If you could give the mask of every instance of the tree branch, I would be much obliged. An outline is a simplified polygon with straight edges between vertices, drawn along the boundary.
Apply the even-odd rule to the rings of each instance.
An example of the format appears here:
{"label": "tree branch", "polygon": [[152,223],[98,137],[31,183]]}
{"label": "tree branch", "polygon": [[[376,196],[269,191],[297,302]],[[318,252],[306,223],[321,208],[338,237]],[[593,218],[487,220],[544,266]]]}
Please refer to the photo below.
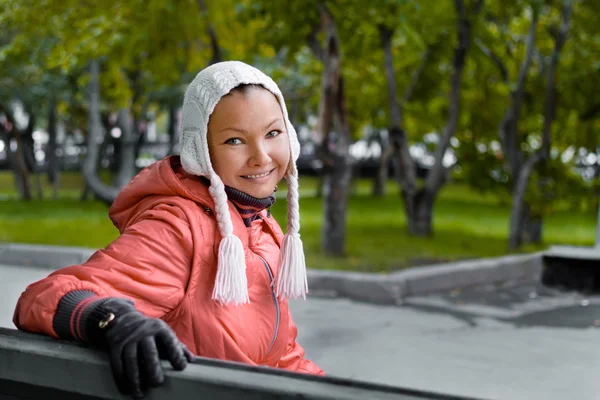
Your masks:
{"label": "tree branch", "polygon": [[324,62],[325,54],[324,56],[325,51],[319,42],[317,37],[318,33],[321,29],[321,24],[317,24],[308,36],[307,40],[309,46],[313,52],[316,58],[322,62]]}
{"label": "tree branch", "polygon": [[517,83],[517,89],[515,92],[515,107],[519,109],[523,98],[525,83],[528,71],[533,57],[532,57],[534,50],[535,32],[537,27],[538,17],[537,13],[535,11],[533,14],[532,20],[526,41],[526,55],[522,65],[519,72]]}
{"label": "tree branch", "polygon": [[322,55],[323,68],[321,80],[321,93],[319,107],[318,129],[322,143],[327,143],[334,116],[336,104],[336,100],[339,94],[340,74],[340,66],[341,62],[340,58],[339,39],[337,36],[336,28],[332,16],[326,6],[321,5],[320,9],[321,19],[321,26],[325,34],[325,46]]}
{"label": "tree branch", "polygon": [[391,41],[393,36],[393,29],[387,27],[383,25],[379,25],[379,29],[381,41],[384,51],[384,67],[387,81],[390,125],[389,134],[390,141],[389,152],[387,150],[380,167],[382,172],[388,165],[387,161],[391,155],[395,155],[397,160],[396,173],[396,178],[402,192],[406,197],[405,207],[409,218],[414,214],[414,204],[413,199],[416,192],[416,176],[414,164],[410,154],[407,136],[402,126],[403,114],[403,107],[414,86],[418,77],[413,76],[413,81],[407,90],[403,104],[398,104],[396,80],[394,67]]}
{"label": "tree branch", "polygon": [[491,49],[484,45],[482,41],[478,38],[479,39],[475,39],[475,43],[478,47],[485,55],[491,59],[498,69],[502,78],[503,82],[508,83],[509,79],[508,71],[506,66],[503,62],[500,57],[497,56]]}
{"label": "tree branch", "polygon": [[391,126],[400,128],[402,124],[402,116],[401,107],[398,103],[397,94],[397,90],[395,72],[393,64],[393,58],[391,40],[393,36],[393,29],[389,28],[382,24],[379,24],[378,27],[381,43],[384,50],[384,69],[386,74],[388,94],[389,116]]}
{"label": "tree branch", "polygon": [[600,103],[597,103],[592,106],[581,113],[579,114],[579,118],[583,121],[588,121],[594,119],[599,113],[600,115]]}
{"label": "tree branch", "polygon": [[454,51],[453,66],[453,70],[450,83],[448,120],[435,151],[435,159],[434,164],[428,174],[425,186],[426,191],[430,193],[436,193],[443,183],[444,177],[444,173],[443,158],[456,131],[460,114],[460,92],[463,72],[465,65],[466,57],[471,41],[471,24],[465,12],[463,0],[455,0],[455,4],[456,12],[458,16],[457,20],[458,42]]}
{"label": "tree branch", "polygon": [[401,110],[405,107],[404,106],[412,96],[415,88],[424,70],[428,60],[432,52],[433,45],[428,45],[421,58],[420,64],[418,68],[413,72],[410,83],[406,89],[400,106]]}
{"label": "tree branch", "polygon": [[205,21],[207,28],[207,33],[209,37],[212,52],[212,56],[210,64],[213,64],[222,61],[221,49],[219,45],[215,29],[214,28],[208,17],[208,12],[206,4],[204,0],[196,0],[203,17],[207,20]]}
{"label": "tree branch", "polygon": [[569,0],[565,0],[562,15],[562,21],[555,40],[555,45],[551,59],[550,67],[548,73],[548,77],[546,91],[546,97],[544,107],[544,121],[542,133],[542,156],[545,160],[549,157],[551,144],[551,125],[555,117],[556,107],[556,70],[558,66],[560,53],[566,40],[569,26],[569,22],[572,9],[572,2]]}
{"label": "tree branch", "polygon": [[89,187],[99,199],[110,205],[118,195],[119,190],[114,187],[105,185],[99,177],[97,171],[97,163],[99,156],[99,145],[102,134],[100,116],[100,106],[99,61],[95,59],[90,62],[90,73],[91,77],[88,88],[89,103],[88,110],[88,122],[89,126],[87,152],[82,168],[83,175],[86,183]]}
{"label": "tree branch", "polygon": [[534,48],[535,33],[539,16],[534,12],[527,38],[526,54],[520,69],[517,82],[517,87],[511,95],[511,102],[498,129],[500,141],[502,145],[503,151],[509,162],[509,167],[514,180],[516,178],[521,167],[522,157],[517,141],[519,113],[524,93],[525,82],[529,68],[531,64]]}
{"label": "tree branch", "polygon": [[472,9],[470,14],[473,15],[477,15],[481,12],[484,2],[484,0],[478,0],[474,5]]}
{"label": "tree branch", "polygon": [[8,109],[8,108],[3,105],[5,104],[0,103],[0,113],[3,113],[6,117],[8,121],[9,122],[10,122],[13,127],[13,129],[17,129],[16,121],[13,115]]}
{"label": "tree branch", "polygon": [[457,15],[457,19],[458,17],[459,21],[466,18],[466,13],[463,0],[454,0],[455,8]]}

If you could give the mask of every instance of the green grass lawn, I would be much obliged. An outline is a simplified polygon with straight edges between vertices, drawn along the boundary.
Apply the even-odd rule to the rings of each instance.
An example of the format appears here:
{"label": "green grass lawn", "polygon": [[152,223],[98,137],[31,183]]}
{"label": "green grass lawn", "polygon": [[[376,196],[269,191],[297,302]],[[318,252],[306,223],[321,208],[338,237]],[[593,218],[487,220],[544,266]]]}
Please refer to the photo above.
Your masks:
{"label": "green grass lawn", "polygon": [[[435,206],[434,215],[435,236],[431,238],[415,238],[408,235],[397,187],[390,181],[387,197],[377,198],[369,196],[371,182],[365,180],[359,182],[353,195],[349,201],[347,233],[347,254],[345,258],[333,259],[320,255],[322,200],[313,196],[316,180],[302,177],[301,182],[301,229],[308,265],[313,268],[385,272],[409,266],[448,260],[505,255],[510,202],[490,194],[482,194],[461,184],[448,185],[442,191]],[[78,200],[81,192],[81,177],[75,173],[66,173],[61,177],[62,187],[59,201],[48,200],[25,202],[16,200],[11,175],[0,172],[0,195],[5,199],[0,202],[0,242],[17,242],[89,247],[94,248],[104,247],[119,235],[107,215],[108,208],[101,203],[93,201],[82,202]],[[566,210],[556,211],[544,220],[544,245],[555,244],[592,245],[594,241],[596,213],[576,213]],[[285,227],[285,186],[277,194],[281,195],[273,209],[274,217]],[[527,247],[522,251],[535,251],[541,248]]]}

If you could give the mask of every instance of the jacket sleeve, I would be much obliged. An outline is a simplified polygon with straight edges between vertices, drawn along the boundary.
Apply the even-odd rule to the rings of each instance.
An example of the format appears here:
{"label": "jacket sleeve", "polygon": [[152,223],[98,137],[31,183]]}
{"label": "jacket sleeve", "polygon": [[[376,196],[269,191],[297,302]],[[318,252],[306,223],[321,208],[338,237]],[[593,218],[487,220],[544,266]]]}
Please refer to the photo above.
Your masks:
{"label": "jacket sleeve", "polygon": [[49,335],[59,339],[66,336],[57,333],[53,324],[59,303],[64,296],[68,304],[66,323],[70,320],[72,332],[73,328],[72,316],[83,311],[87,305],[106,297],[117,297],[132,300],[138,310],[151,317],[161,317],[176,307],[183,299],[191,270],[190,265],[193,252],[193,244],[190,227],[183,211],[177,207],[164,204],[144,212],[136,222],[124,230],[121,235],[104,249],[98,251],[84,264],[67,267],[56,271],[47,277],[28,286],[18,301],[13,319],[14,324],[21,330]]}
{"label": "jacket sleeve", "polygon": [[311,374],[324,376],[326,373],[313,362],[305,358],[305,353],[304,349],[297,341],[297,328],[292,318],[291,312],[288,309],[289,317],[289,337],[286,351],[281,358],[279,362],[279,367],[285,369],[295,372]]}

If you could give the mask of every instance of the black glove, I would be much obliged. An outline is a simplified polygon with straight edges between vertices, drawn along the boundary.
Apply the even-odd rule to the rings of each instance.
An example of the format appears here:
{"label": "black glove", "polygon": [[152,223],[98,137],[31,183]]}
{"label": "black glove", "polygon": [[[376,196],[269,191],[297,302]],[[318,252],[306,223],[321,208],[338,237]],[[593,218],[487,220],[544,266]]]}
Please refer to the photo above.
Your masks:
{"label": "black glove", "polygon": [[92,344],[105,348],[109,354],[112,373],[118,389],[122,394],[129,395],[135,398],[143,398],[147,393],[149,388],[160,386],[164,380],[164,374],[160,359],[165,359],[169,361],[175,370],[183,370],[195,357],[184,344],[180,342],[171,328],[162,320],[148,317],[136,310],[131,302],[118,298],[109,298],[94,305],[84,323],[87,339]]}

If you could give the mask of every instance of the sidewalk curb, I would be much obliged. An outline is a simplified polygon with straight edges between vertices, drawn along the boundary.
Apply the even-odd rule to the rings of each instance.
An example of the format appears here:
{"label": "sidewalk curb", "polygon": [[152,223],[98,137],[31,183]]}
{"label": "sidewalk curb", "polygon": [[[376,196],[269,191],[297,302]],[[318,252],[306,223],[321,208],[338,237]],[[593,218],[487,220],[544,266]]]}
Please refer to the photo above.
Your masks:
{"label": "sidewalk curb", "polygon": [[[543,252],[530,254],[506,256],[455,262],[410,268],[389,274],[381,274],[337,271],[328,271],[309,269],[307,275],[310,295],[320,297],[342,297],[364,302],[379,304],[400,305],[406,297],[479,285],[499,283],[518,280],[540,280]],[[96,251],[90,248],[18,244],[0,244],[0,263],[54,269],[85,262]]]}
{"label": "sidewalk curb", "polygon": [[88,260],[95,250],[82,247],[52,246],[44,245],[36,245],[11,243],[0,244],[0,263],[11,265],[15,265],[36,267],[54,269],[60,268],[76,264],[80,264]]}
{"label": "sidewalk curb", "polygon": [[309,270],[308,281],[311,294],[332,297],[344,297],[360,301],[379,304],[394,304],[401,305],[406,297],[456,289],[472,286],[488,284],[497,284],[510,281],[525,280],[539,280],[542,269],[542,252],[523,255],[514,255],[492,258],[453,262],[435,265],[415,267],[389,274],[381,274],[312,270]]}

